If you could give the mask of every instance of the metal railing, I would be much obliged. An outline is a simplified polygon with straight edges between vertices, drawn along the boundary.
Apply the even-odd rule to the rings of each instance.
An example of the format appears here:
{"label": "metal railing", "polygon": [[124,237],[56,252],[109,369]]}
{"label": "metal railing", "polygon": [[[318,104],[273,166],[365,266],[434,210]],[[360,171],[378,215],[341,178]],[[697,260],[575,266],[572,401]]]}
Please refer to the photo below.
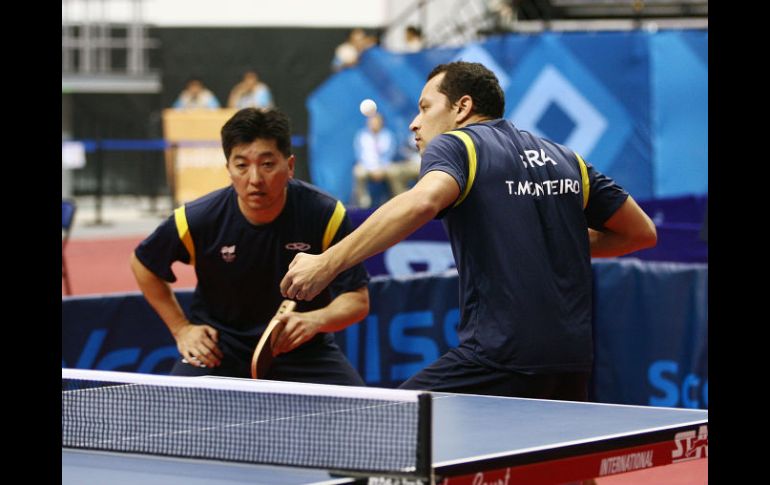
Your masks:
{"label": "metal railing", "polygon": [[[98,92],[106,90],[136,92],[156,92],[160,90],[159,73],[150,66],[150,51],[159,47],[159,41],[149,37],[148,28],[143,19],[143,0],[130,0],[130,16],[123,22],[117,22],[107,6],[117,3],[109,0],[62,0],[62,91]],[[105,88],[105,83],[110,84],[109,88]]]}
{"label": "metal railing", "polygon": [[548,30],[559,31],[626,30],[644,29],[648,30],[672,28],[708,28],[708,2],[704,0],[483,0],[444,0],[440,7],[435,0],[415,0],[395,16],[385,27],[383,36],[387,38],[401,34],[408,24],[422,27],[424,47],[450,46],[480,40],[488,35],[510,32],[534,33]]}

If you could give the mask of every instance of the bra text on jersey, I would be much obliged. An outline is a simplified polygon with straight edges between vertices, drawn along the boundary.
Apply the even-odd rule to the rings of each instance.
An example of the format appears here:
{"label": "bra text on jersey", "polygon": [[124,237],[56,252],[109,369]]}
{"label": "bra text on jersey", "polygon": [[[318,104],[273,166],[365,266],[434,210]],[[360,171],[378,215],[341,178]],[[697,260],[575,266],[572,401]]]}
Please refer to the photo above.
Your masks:
{"label": "bra text on jersey", "polygon": [[541,167],[548,163],[555,165],[557,165],[556,161],[548,156],[545,151],[542,147],[540,150],[524,150],[524,155],[520,154],[519,155],[523,164],[525,168],[532,168],[537,166]]}

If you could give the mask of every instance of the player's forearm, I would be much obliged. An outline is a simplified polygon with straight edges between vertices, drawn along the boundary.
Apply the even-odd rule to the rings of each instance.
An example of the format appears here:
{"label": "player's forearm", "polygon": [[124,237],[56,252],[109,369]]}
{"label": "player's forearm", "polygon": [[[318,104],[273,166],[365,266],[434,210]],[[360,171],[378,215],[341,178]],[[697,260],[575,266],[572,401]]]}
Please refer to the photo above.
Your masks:
{"label": "player's forearm", "polygon": [[654,223],[638,205],[630,195],[613,215],[606,220],[602,231],[589,230],[589,238],[592,257],[612,257],[624,255],[642,249],[653,247],[657,242],[657,233]]}
{"label": "player's forearm", "polygon": [[431,203],[418,192],[408,191],[398,195],[379,208],[358,227],[355,231],[323,253],[334,273],[337,274],[394,245],[436,216],[440,208]]}
{"label": "player's forearm", "polygon": [[655,245],[655,238],[648,235],[632,235],[615,233],[610,231],[602,232],[591,229],[589,229],[589,237],[591,253],[591,257],[615,257],[625,255],[643,249],[651,247]]}
{"label": "player's forearm", "polygon": [[290,264],[289,269],[280,284],[281,293],[284,297],[301,300],[311,300],[328,286],[336,275],[369,257],[383,251],[406,237],[456,200],[459,193],[459,186],[451,175],[437,171],[427,173],[413,188],[395,197],[378,209],[354,231],[320,255],[298,254]]}
{"label": "player's forearm", "polygon": [[344,329],[355,323],[364,319],[367,315],[369,311],[369,296],[367,286],[363,286],[357,290],[343,293],[338,296],[328,305],[321,309],[310,312],[314,318],[323,323],[319,330],[321,332],[336,332]]}
{"label": "player's forearm", "polygon": [[132,254],[131,261],[131,267],[138,285],[146,299],[166,325],[174,336],[189,323],[169,284],[157,276],[144,266],[138,259],[135,254]]}

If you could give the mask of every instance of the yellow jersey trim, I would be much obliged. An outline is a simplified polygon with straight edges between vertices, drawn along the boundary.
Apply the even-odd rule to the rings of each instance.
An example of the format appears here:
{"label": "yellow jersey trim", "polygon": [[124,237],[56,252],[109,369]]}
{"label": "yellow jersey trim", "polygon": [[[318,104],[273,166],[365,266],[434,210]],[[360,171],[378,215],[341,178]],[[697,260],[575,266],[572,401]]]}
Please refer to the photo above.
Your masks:
{"label": "yellow jersey trim", "polygon": [[190,265],[195,265],[195,250],[188,224],[184,205],[183,205],[174,210],[174,217],[178,235],[190,255]]}
{"label": "yellow jersey trim", "polygon": [[324,251],[330,247],[331,243],[339,228],[344,218],[346,211],[344,205],[338,200],[333,213],[327,225],[323,236],[322,245],[322,251]]}
{"label": "yellow jersey trim", "polygon": [[469,174],[465,189],[459,199],[455,203],[453,207],[457,207],[461,203],[462,203],[469,193],[474,183],[477,169],[477,156],[474,144],[470,136],[463,131],[455,130],[446,133],[457,137],[465,144],[468,155],[468,162]]}
{"label": "yellow jersey trim", "polygon": [[589,199],[590,189],[590,183],[585,162],[579,154],[575,153],[578,161],[581,174],[582,183],[583,191],[583,208],[585,209],[587,205]]}

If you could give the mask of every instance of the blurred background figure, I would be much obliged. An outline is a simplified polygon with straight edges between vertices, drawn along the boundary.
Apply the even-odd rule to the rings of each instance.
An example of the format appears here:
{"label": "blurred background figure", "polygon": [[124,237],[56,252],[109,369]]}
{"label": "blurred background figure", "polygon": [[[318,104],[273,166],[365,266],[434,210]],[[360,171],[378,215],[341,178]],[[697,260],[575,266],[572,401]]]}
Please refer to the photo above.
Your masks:
{"label": "blurred background figure", "polygon": [[391,197],[406,191],[410,181],[416,181],[419,174],[420,158],[414,139],[411,132],[403,145],[399,146],[396,136],[385,124],[383,117],[379,114],[367,118],[367,126],[357,132],[354,142],[356,161],[354,168],[355,187],[353,204],[362,208],[366,208],[383,203]]}
{"label": "blurred background figure", "polygon": [[332,67],[333,71],[338,71],[356,64],[362,52],[371,47],[376,45],[377,41],[373,36],[369,36],[363,28],[353,28],[349,34],[345,42],[337,46],[332,63]]}
{"label": "blurred background figure", "polygon": [[418,27],[414,25],[408,25],[405,30],[406,52],[418,52],[424,48],[424,43],[422,34],[422,30]]}
{"label": "blurred background figure", "polygon": [[[509,32],[516,27],[515,26],[518,16],[516,8],[513,0],[490,0],[487,5],[490,13],[493,17],[493,30],[500,32]],[[634,8],[636,8],[637,3],[634,3]]]}
{"label": "blurred background figure", "polygon": [[384,120],[379,113],[367,118],[366,127],[359,130],[356,134],[354,141],[354,148],[356,159],[354,170],[355,185],[354,194],[354,204],[365,209],[372,205],[372,199],[369,189],[369,181],[376,182],[385,181],[387,168],[391,165],[396,155],[397,147],[395,138],[391,130],[384,126]]}
{"label": "blurred background figure", "polygon": [[228,107],[240,109],[250,107],[261,109],[266,108],[271,108],[274,106],[271,92],[268,86],[259,79],[258,75],[254,70],[245,72],[241,81],[232,88],[228,100]]}
{"label": "blurred background figure", "polygon": [[173,108],[180,109],[215,109],[220,108],[220,103],[214,94],[209,90],[205,86],[201,80],[197,78],[190,78],[187,82],[183,90],[173,105]]}
{"label": "blurred background figure", "polygon": [[414,134],[410,131],[399,148],[399,157],[392,163],[387,172],[387,176],[392,196],[395,196],[409,189],[417,180],[419,176],[421,157],[415,139]]}

